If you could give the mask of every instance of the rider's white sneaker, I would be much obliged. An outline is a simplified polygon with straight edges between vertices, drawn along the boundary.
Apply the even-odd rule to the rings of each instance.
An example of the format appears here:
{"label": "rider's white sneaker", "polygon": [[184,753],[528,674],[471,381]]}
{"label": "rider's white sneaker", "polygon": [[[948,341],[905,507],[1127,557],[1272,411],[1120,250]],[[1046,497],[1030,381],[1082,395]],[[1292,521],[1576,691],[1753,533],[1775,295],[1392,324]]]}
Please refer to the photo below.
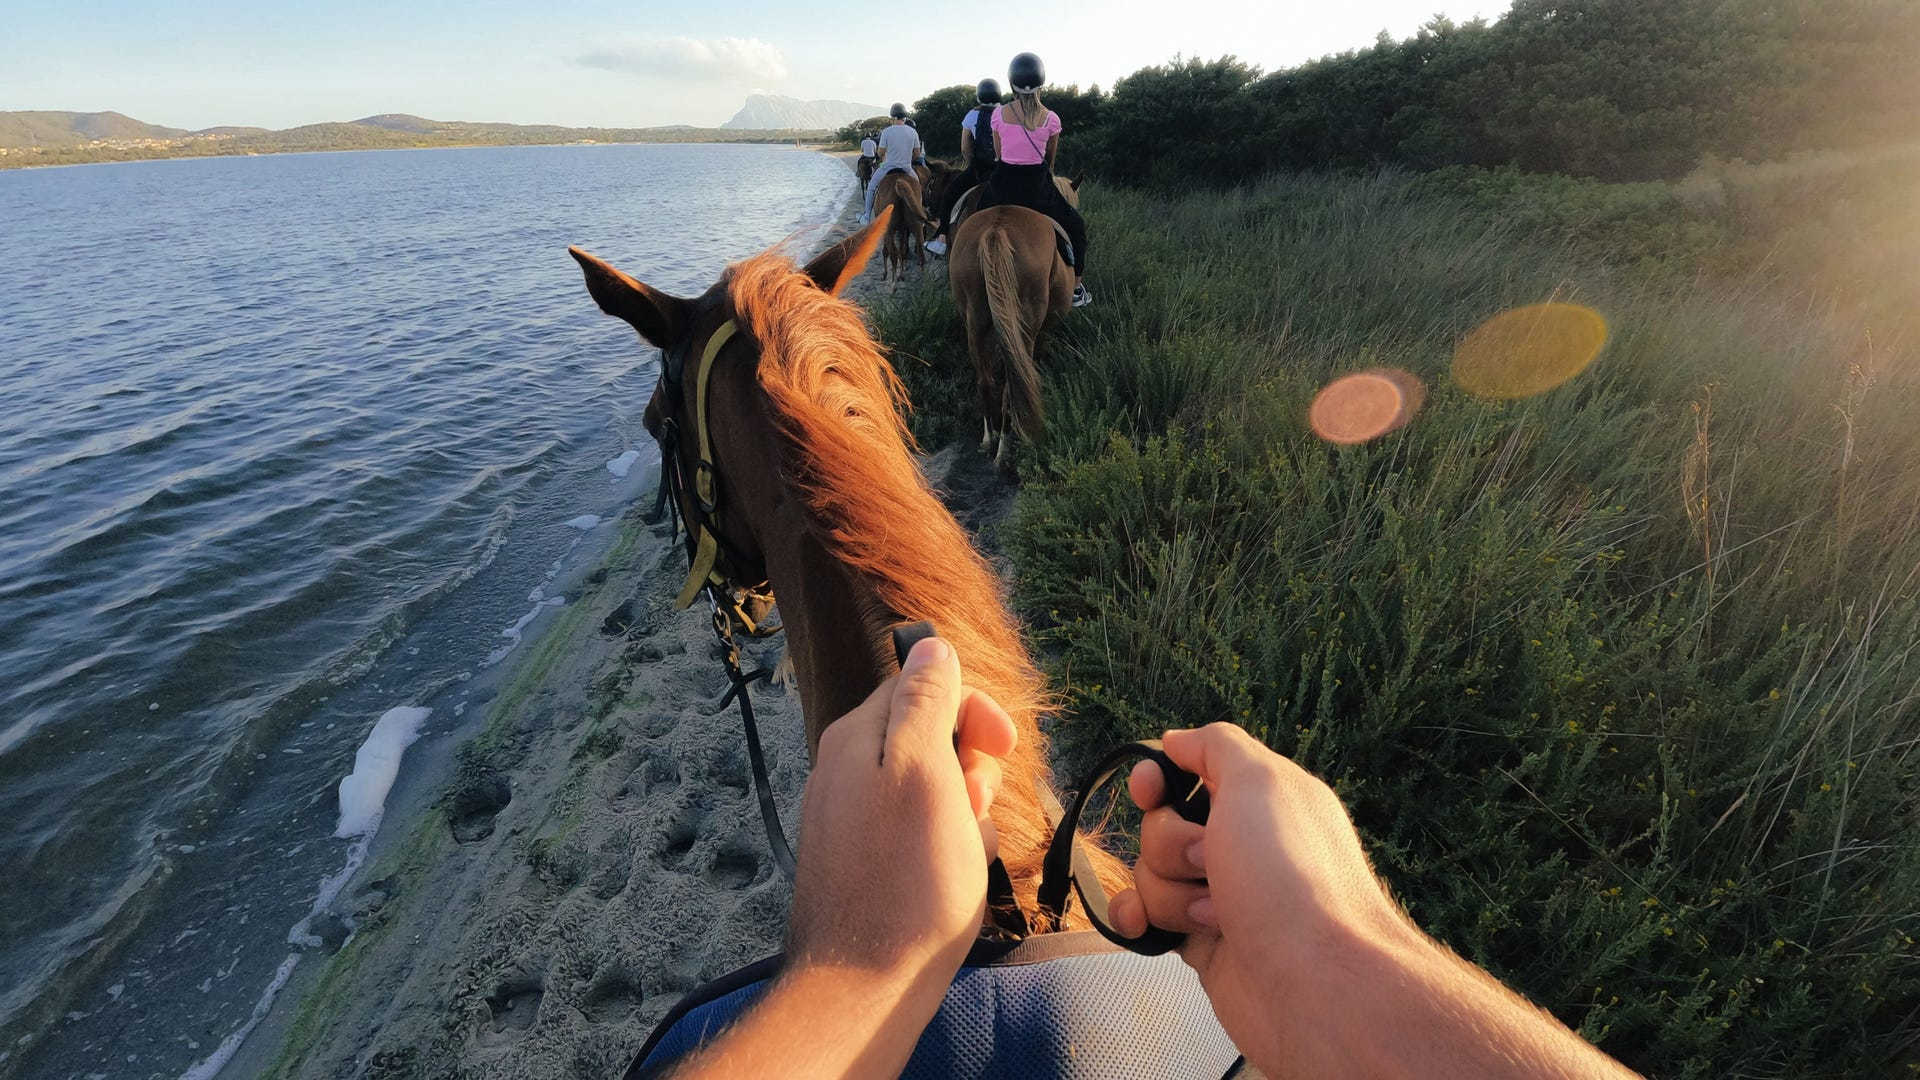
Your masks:
{"label": "rider's white sneaker", "polygon": [[945,256],[948,252],[948,247],[947,243],[937,238],[929,241],[925,246],[926,251],[938,256]]}
{"label": "rider's white sneaker", "polygon": [[1093,301],[1093,297],[1083,284],[1076,286],[1072,296],[1072,307],[1077,308],[1090,305]]}

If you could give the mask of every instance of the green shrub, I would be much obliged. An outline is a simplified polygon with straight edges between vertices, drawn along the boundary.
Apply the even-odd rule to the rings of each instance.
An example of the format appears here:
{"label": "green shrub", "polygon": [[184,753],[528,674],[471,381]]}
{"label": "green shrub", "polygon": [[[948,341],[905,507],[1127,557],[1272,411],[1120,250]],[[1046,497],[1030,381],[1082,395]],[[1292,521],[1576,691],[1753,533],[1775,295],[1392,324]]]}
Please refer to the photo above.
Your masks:
{"label": "green shrub", "polygon": [[[1908,353],[1863,366],[1857,325],[1812,319],[1768,290],[1621,267],[1689,242],[1688,220],[1662,192],[1466,173],[1431,179],[1288,177],[1225,193],[1177,197],[1095,188],[1085,198],[1102,301],[1060,326],[1046,353],[1048,442],[1024,455],[1016,513],[1000,532],[1018,574],[1016,596],[1072,709],[1057,731],[1070,755],[1174,726],[1232,719],[1335,784],[1355,815],[1379,867],[1422,924],[1635,1067],[1660,1076],[1861,1075],[1910,1064],[1920,1006],[1920,846],[1915,835],[1914,641],[1920,640],[1920,442]],[[1454,342],[1494,312],[1555,296],[1592,305],[1611,321],[1612,342],[1585,376],[1533,400],[1499,403],[1470,398],[1447,379]],[[885,338],[927,363],[906,363],[924,433],[978,431],[956,326],[943,289],[927,287],[877,314]],[[1305,407],[1333,375],[1387,364],[1427,382],[1427,407],[1407,428],[1362,447],[1329,447],[1305,430]],[[1477,207],[1482,199],[1541,207],[1504,223]]]}

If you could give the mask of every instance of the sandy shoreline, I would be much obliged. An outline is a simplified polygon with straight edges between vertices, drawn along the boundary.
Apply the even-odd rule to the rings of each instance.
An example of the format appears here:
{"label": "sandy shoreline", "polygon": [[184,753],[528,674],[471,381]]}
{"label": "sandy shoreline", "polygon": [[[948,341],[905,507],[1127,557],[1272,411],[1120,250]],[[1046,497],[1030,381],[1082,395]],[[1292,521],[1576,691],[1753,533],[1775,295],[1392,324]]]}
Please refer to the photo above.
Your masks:
{"label": "sandy shoreline", "polygon": [[[619,1076],[656,1022],[686,990],[779,948],[790,890],[767,851],[736,710],[712,708],[727,686],[705,613],[671,609],[685,572],[684,555],[665,530],[641,521],[642,497],[618,524],[621,537],[488,706],[484,729],[458,751],[445,792],[415,791],[411,817],[397,815],[335,908],[357,928],[330,959],[312,958],[222,1076],[490,1077]],[[798,696],[759,686],[754,693],[781,816],[793,834],[807,765]],[[967,458],[950,450],[924,463],[955,506],[1002,505]],[[849,292],[857,302],[879,288],[877,260]],[[851,196],[828,236],[844,236],[859,210]],[[748,650],[769,666],[779,654],[776,640]]]}

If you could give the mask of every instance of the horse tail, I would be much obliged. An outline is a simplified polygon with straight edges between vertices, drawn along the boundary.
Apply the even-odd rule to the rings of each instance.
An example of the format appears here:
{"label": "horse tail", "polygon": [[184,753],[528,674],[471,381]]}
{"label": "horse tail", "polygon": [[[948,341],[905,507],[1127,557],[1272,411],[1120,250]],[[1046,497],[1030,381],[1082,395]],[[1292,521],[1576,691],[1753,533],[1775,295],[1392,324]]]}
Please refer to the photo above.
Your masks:
{"label": "horse tail", "polygon": [[1008,402],[1007,413],[1019,434],[1030,442],[1039,443],[1044,433],[1039,391],[1040,375],[1022,321],[1018,289],[1019,282],[1010,239],[1005,227],[993,227],[982,240],[980,256],[988,303],[998,344],[1005,361],[1005,383]]}
{"label": "horse tail", "polygon": [[[897,208],[897,216],[902,216],[912,231],[915,238],[924,241],[927,237],[928,226],[930,222],[922,196],[924,188],[916,182],[910,192],[907,183],[895,184],[893,191],[894,204]],[[916,175],[908,172],[909,177]]]}

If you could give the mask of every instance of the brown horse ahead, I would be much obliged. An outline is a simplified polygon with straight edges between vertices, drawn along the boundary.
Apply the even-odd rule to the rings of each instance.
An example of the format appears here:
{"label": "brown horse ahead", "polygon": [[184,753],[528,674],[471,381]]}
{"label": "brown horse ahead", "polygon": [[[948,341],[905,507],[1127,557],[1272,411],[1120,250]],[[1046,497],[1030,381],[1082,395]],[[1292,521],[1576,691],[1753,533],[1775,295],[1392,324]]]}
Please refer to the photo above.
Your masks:
{"label": "brown horse ahead", "polygon": [[[931,491],[915,460],[902,416],[904,388],[869,336],[858,309],[836,295],[862,269],[887,222],[884,218],[798,269],[783,257],[765,253],[732,267],[697,301],[667,296],[574,248],[592,295],[602,309],[631,323],[650,344],[697,359],[728,321],[740,328],[716,354],[706,390],[713,470],[720,492],[714,526],[726,548],[748,565],[730,567],[735,580],[768,580],[775,590],[799,684],[811,755],[825,725],[849,711],[895,670],[889,632],[892,619],[931,620],[958,651],[967,681],[1004,705],[1019,729],[1019,746],[1004,764],[1004,783],[992,811],[1016,898],[1031,921],[1049,828],[1040,792],[1051,783],[1045,742],[1037,719],[1054,704],[1002,597],[1000,580]],[[699,460],[691,383],[674,390],[663,380],[645,414],[655,437],[676,438],[682,460]],[[1088,844],[1110,893],[1127,886],[1127,873],[1116,860]],[[1087,926],[1077,906],[1071,924]]]}
{"label": "brown horse ahead", "polygon": [[[983,422],[982,452],[993,452],[996,464],[1004,466],[1012,430],[1033,443],[1044,435],[1037,354],[1043,331],[1071,310],[1073,270],[1059,251],[1051,218],[1025,207],[997,206],[965,215],[953,232],[950,262],[950,285],[966,332]],[[1055,180],[1068,203],[1077,206],[1077,181]]]}
{"label": "brown horse ahead", "polygon": [[925,190],[925,203],[930,213],[934,213],[939,205],[947,183],[960,174],[960,170],[945,161],[929,158],[924,167],[923,186]]}
{"label": "brown horse ahead", "polygon": [[874,202],[875,221],[885,207],[893,207],[891,225],[885,235],[883,267],[883,279],[897,284],[904,274],[905,263],[910,255],[916,257],[919,265],[924,269],[926,258],[922,244],[931,237],[929,217],[926,212],[922,185],[916,173],[897,170],[884,175],[876,192]]}

